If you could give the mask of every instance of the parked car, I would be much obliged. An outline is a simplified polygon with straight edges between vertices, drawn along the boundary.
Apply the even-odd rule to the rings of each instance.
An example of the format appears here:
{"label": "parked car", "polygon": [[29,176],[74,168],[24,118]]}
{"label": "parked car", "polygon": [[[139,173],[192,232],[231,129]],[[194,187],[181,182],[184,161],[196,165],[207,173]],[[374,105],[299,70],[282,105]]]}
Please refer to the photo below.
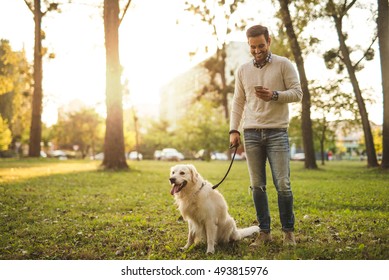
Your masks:
{"label": "parked car", "polygon": [[133,151],[128,154],[128,159],[133,160],[143,160],[143,156],[142,154],[137,152],[138,151]]}
{"label": "parked car", "polygon": [[55,150],[50,153],[50,157],[58,158],[58,159],[62,160],[66,160],[68,158],[66,153],[64,151],[60,150]]}
{"label": "parked car", "polygon": [[[237,153],[235,156],[234,160],[238,161],[241,160],[245,160],[246,158],[244,153],[240,154]],[[231,157],[232,159],[233,154],[232,152]]]}
{"label": "parked car", "polygon": [[174,161],[179,161],[184,160],[184,158],[183,154],[177,151],[176,149],[172,148],[166,148],[162,150],[161,155],[161,160]]}
{"label": "parked car", "polygon": [[[104,160],[104,153],[102,152],[91,156],[90,157],[91,160]],[[127,158],[127,156],[128,155],[124,154],[124,157]]]}
{"label": "parked car", "polygon": [[305,159],[305,154],[303,153],[297,153],[291,156],[291,160],[298,161],[304,161]]}
{"label": "parked car", "polygon": [[224,153],[218,152],[213,152],[211,155],[211,159],[214,160],[228,160],[228,156]]}
{"label": "parked car", "polygon": [[90,159],[95,160],[103,160],[104,158],[104,153],[99,153],[95,155],[90,157]]}
{"label": "parked car", "polygon": [[206,160],[209,155],[208,155],[208,151],[204,149],[199,150],[195,155],[194,154],[195,159],[200,160]]}
{"label": "parked car", "polygon": [[195,154],[195,158],[199,160],[210,160],[208,159],[215,160],[228,160],[228,158],[227,154],[220,152],[216,152],[216,151],[209,153],[208,154],[207,150],[201,149]]}
{"label": "parked car", "polygon": [[154,155],[154,159],[156,160],[160,160],[161,158],[162,151],[160,150],[155,150]]}

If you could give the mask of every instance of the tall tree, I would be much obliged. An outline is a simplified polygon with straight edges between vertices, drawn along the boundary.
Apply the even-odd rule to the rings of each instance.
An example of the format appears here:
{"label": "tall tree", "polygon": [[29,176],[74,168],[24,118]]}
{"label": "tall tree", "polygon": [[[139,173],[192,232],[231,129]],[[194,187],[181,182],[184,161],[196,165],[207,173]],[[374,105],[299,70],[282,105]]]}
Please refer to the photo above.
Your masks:
{"label": "tall tree", "polygon": [[382,160],[381,167],[385,169],[389,169],[389,7],[389,0],[378,0],[378,21],[377,19],[380,56],[381,66],[381,70],[383,93],[383,106],[384,108],[382,140],[383,146],[383,155]]}
{"label": "tall tree", "polygon": [[35,30],[34,41],[35,39],[34,48],[34,71],[33,75],[34,81],[34,87],[32,103],[32,114],[30,132],[29,155],[31,157],[40,157],[40,147],[42,136],[42,123],[41,119],[42,113],[42,98],[43,100],[42,83],[43,72],[42,65],[42,59],[44,52],[42,45],[43,34],[41,26],[42,22],[42,18],[47,12],[59,9],[57,3],[49,3],[45,1],[47,8],[45,12],[42,12],[41,7],[41,0],[34,0],[33,3],[26,0],[24,0],[26,4],[33,14],[34,18]]}
{"label": "tall tree", "polygon": [[42,18],[41,5],[40,0],[34,0],[34,5],[33,10],[31,6],[26,3],[30,8],[34,15],[35,30],[34,59],[34,88],[32,104],[32,115],[30,131],[29,156],[32,157],[40,157],[40,148],[42,129],[41,119],[42,109],[42,44],[42,39],[41,22]]}
{"label": "tall tree", "polygon": [[107,109],[106,128],[104,146],[104,158],[102,166],[107,169],[127,169],[128,167],[125,156],[123,125],[122,89],[120,78],[121,76],[121,69],[119,57],[119,27],[120,23],[119,14],[119,0],[104,0],[104,26],[105,36],[106,58],[106,105]]}
{"label": "tall tree", "polygon": [[[345,0],[340,4],[336,5],[333,0],[328,0],[326,7],[326,12],[334,21],[339,41],[339,55],[333,52],[341,61],[346,67],[354,92],[358,106],[363,128],[367,155],[368,167],[377,167],[378,163],[372,134],[364,99],[355,73],[360,66],[361,58],[357,63],[353,63],[350,56],[350,49],[346,43],[347,35],[343,31],[343,20],[353,6],[358,1],[354,0],[349,3]],[[364,53],[364,58],[371,59],[374,54],[371,43],[368,49]]]}
{"label": "tall tree", "polygon": [[289,0],[279,0],[280,6],[280,14],[288,36],[290,45],[297,67],[300,79],[302,89],[303,93],[302,106],[302,128],[303,142],[305,157],[305,168],[310,169],[318,169],[315,156],[311,116],[310,117],[311,100],[310,93],[308,85],[308,81],[305,70],[304,61],[300,45],[297,37],[295,32],[291,16],[289,9]]}

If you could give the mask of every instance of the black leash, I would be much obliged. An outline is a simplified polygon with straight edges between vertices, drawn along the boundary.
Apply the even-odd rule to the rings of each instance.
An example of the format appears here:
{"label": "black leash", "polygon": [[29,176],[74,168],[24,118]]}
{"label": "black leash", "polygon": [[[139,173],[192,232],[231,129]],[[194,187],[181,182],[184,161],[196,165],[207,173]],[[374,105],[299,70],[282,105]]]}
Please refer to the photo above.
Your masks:
{"label": "black leash", "polygon": [[235,150],[233,155],[231,161],[230,165],[225,175],[221,181],[217,184],[212,187],[212,189],[216,189],[225,179],[229,173],[230,170],[234,161],[234,159],[236,155],[239,144],[235,144],[235,145],[230,146],[230,150],[231,149],[235,147]]}

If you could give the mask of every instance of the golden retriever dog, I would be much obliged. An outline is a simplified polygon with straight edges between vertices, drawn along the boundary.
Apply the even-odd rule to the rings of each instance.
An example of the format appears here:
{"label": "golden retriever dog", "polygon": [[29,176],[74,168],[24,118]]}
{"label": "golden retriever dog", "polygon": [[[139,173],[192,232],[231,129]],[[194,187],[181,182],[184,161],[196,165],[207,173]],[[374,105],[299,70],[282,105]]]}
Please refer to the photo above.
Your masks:
{"label": "golden retriever dog", "polygon": [[243,238],[251,235],[259,231],[259,226],[253,226],[246,228],[238,229],[234,220],[228,213],[228,207],[224,198],[220,192],[212,188],[212,184],[202,178],[193,165],[188,165],[181,164],[171,167],[169,180],[172,186],[171,193],[174,197],[179,210],[184,220],[188,222],[189,231],[186,245],[181,249],[187,249],[193,244],[205,239],[207,243],[207,253],[214,253],[216,243],[224,243],[241,240]]}

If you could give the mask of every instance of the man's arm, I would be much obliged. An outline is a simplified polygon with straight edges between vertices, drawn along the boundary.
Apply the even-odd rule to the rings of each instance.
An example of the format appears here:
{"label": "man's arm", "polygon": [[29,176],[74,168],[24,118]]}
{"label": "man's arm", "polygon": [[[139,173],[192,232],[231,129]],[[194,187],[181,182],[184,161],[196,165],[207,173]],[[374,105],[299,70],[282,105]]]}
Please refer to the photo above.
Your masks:
{"label": "man's arm", "polygon": [[292,63],[288,60],[287,59],[283,65],[282,73],[283,79],[286,89],[285,91],[281,91],[277,90],[278,94],[278,102],[289,103],[296,102],[300,102],[302,99],[303,94],[299,80],[298,75]]}
{"label": "man's arm", "polygon": [[246,99],[245,98],[244,86],[243,85],[240,78],[241,72],[239,68],[235,80],[235,86],[234,95],[232,100],[232,104],[230,116],[230,131],[234,131],[232,130],[238,131],[241,121],[244,109]]}

